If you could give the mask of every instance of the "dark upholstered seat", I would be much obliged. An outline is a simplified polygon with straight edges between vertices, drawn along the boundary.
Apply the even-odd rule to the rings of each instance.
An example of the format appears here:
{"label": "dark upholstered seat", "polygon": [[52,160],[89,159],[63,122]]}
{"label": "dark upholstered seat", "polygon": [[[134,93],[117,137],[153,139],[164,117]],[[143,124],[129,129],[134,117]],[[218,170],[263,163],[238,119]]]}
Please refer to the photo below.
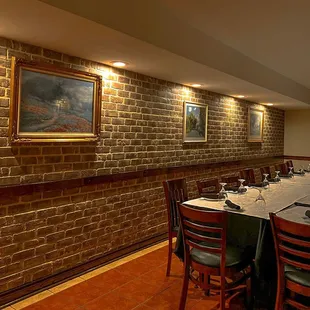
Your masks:
{"label": "dark upholstered seat", "polygon": [[290,280],[301,285],[305,286],[310,287],[310,272],[305,271],[303,270],[299,270],[291,266],[285,266],[285,277]]}
{"label": "dark upholstered seat", "polygon": [[[249,264],[253,258],[253,251],[249,249],[244,250],[227,244],[226,249],[226,267],[237,267],[238,265]],[[220,266],[221,258],[219,254],[202,251],[198,249],[193,248],[191,252],[191,258],[198,263],[205,265],[205,266],[219,268]],[[212,247],[215,247],[217,245],[212,244]]]}

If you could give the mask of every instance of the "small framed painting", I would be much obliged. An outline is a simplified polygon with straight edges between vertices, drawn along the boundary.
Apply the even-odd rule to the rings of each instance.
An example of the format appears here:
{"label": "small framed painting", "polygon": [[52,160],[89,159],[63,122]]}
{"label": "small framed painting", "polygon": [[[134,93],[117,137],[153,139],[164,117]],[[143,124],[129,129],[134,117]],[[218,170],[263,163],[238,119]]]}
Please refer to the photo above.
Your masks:
{"label": "small framed painting", "polygon": [[54,66],[49,64],[44,64],[22,59],[15,59],[13,56],[12,63],[11,92],[12,92],[11,104],[10,127],[10,143],[55,142],[94,141],[98,139],[100,134],[101,87],[101,75]]}
{"label": "small framed painting", "polygon": [[257,109],[253,108],[249,108],[248,111],[248,142],[263,142],[263,137],[264,117],[264,111]]}
{"label": "small framed painting", "polygon": [[184,107],[183,142],[207,142],[207,133],[208,111],[208,106],[206,105],[199,104],[188,102],[184,102]]}

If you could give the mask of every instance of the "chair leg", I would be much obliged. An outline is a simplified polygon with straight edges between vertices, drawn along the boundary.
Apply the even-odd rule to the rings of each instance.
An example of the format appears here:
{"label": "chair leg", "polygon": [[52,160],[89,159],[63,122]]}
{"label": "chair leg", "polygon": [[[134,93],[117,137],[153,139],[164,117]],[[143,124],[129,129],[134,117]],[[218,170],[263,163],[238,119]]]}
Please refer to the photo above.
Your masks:
{"label": "chair leg", "polygon": [[284,308],[284,301],[285,287],[285,283],[283,278],[279,277],[278,278],[277,289],[276,302],[275,306],[275,310],[283,310]]}
{"label": "chair leg", "polygon": [[220,290],[220,310],[225,310],[225,284],[226,282],[225,277],[221,276],[220,282],[221,280],[220,287],[221,287]]}
{"label": "chair leg", "polygon": [[189,266],[184,264],[184,273],[183,284],[182,289],[180,302],[179,306],[179,310],[184,310],[185,308],[186,303],[187,295],[189,280],[189,270],[190,270]]}
{"label": "chair leg", "polygon": [[166,276],[170,276],[171,265],[172,255],[172,237],[169,233],[168,240],[169,238],[168,243],[168,260],[167,265]]}
{"label": "chair leg", "polygon": [[[206,280],[208,285],[210,285],[210,275],[206,275],[207,279]],[[210,296],[210,289],[207,289],[205,292],[205,296]]]}
{"label": "chair leg", "polygon": [[250,272],[251,272],[249,280],[248,278],[246,283],[245,298],[245,303],[246,309],[250,309],[249,310],[253,309],[254,305],[254,296],[253,296],[255,280],[255,267],[253,262],[250,267],[251,268]]}

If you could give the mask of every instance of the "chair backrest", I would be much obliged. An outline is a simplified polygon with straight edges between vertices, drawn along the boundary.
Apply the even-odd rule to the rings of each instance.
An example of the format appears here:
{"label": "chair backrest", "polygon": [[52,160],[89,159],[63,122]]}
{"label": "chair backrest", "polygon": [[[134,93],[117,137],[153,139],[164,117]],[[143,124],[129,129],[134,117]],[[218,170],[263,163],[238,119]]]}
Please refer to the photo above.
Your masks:
{"label": "chair backrest", "polygon": [[250,183],[254,183],[256,182],[255,178],[255,174],[254,169],[248,168],[250,169],[245,169],[239,172],[240,178],[245,180],[245,185],[248,185]]}
{"label": "chair backrest", "polygon": [[[294,161],[290,160],[286,162],[287,167],[290,168],[288,167],[293,167],[294,168],[293,163],[293,162]],[[293,169],[293,170],[294,170],[294,169]]]}
{"label": "chair backrest", "polygon": [[163,185],[165,194],[166,202],[168,217],[168,221],[169,229],[174,230],[172,229],[179,226],[179,219],[177,207],[178,202],[182,203],[183,202],[187,200],[188,200],[188,194],[187,190],[186,181],[185,179],[177,179],[173,180],[169,180],[163,181]]}
{"label": "chair backrest", "polygon": [[296,268],[300,268],[304,270],[310,271],[310,225],[298,223],[286,220],[270,212],[270,218],[273,234],[275,246],[276,254],[277,258],[278,270],[279,275],[284,275],[284,265],[290,265]]}
{"label": "chair backrest", "polygon": [[220,189],[219,188],[219,182],[218,178],[214,178],[214,179],[196,181],[197,186],[199,194],[201,195],[203,193],[218,193]]}
{"label": "chair backrest", "polygon": [[268,166],[264,167],[261,167],[260,170],[261,175],[262,179],[263,181],[264,179],[264,178],[263,174],[269,174],[269,177],[271,177],[271,168]]}
{"label": "chair backrest", "polygon": [[183,233],[183,237],[185,250],[185,263],[190,263],[190,251],[192,248],[200,250],[205,252],[219,254],[221,259],[221,267],[224,267],[225,272],[226,256],[226,246],[227,224],[227,211],[205,211],[191,208],[179,203],[179,208],[180,220]]}
{"label": "chair backrest", "polygon": [[280,174],[287,175],[289,171],[287,164],[283,163],[284,164],[279,164],[275,165],[275,169],[276,171],[280,171],[282,173]]}
{"label": "chair backrest", "polygon": [[239,176],[222,176],[221,179],[222,182],[227,183],[228,186],[239,186],[239,182],[240,183],[238,180],[240,179]]}

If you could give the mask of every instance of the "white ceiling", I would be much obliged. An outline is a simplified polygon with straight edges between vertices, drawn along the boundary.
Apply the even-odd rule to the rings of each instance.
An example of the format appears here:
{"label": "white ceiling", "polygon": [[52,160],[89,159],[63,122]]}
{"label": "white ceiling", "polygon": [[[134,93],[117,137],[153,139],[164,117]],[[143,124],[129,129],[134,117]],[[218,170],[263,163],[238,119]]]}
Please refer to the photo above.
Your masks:
{"label": "white ceiling", "polygon": [[73,55],[106,63],[116,60],[123,60],[129,63],[128,69],[152,76],[184,84],[201,83],[205,89],[229,95],[244,94],[247,99],[261,103],[272,102],[275,106],[285,109],[299,109],[310,108],[310,69],[305,55],[309,54],[310,45],[305,38],[308,31],[310,22],[306,17],[310,7],[310,1],[275,0],[271,1],[262,0],[255,2],[243,0],[228,1],[224,0],[210,1],[200,0],[137,0],[133,1],[121,0],[108,1],[104,0],[0,0],[0,35],[49,48]]}

